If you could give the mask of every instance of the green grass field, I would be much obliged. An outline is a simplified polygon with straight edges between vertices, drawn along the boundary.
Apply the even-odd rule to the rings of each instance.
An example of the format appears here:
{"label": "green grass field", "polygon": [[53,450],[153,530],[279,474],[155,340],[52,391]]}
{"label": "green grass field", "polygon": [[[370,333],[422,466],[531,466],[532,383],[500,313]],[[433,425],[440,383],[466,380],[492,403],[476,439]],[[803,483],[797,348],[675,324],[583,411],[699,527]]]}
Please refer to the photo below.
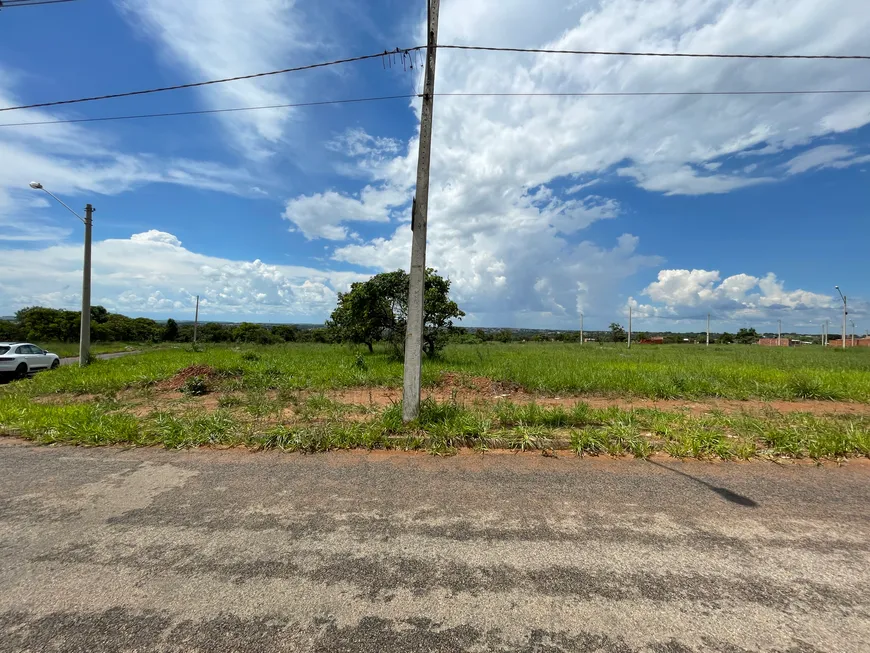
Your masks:
{"label": "green grass field", "polygon": [[[608,395],[663,399],[716,397],[734,399],[814,399],[870,402],[870,349],[838,350],[815,348],[776,349],[753,346],[636,346],[630,350],[615,346],[552,344],[450,345],[439,360],[424,361],[423,383],[433,385],[446,370],[517,385],[531,392]],[[264,347],[211,346],[198,353],[184,347],[157,350],[108,362],[101,361],[86,369],[69,368],[35,378],[27,391],[35,393],[68,392],[114,392],[133,384],[160,381],[188,365],[206,364],[229,373],[240,373],[244,386],[323,390],[355,386],[401,386],[402,365],[380,350],[371,355],[361,349],[335,345],[289,344]]]}
{"label": "green grass field", "polygon": [[[769,349],[747,346],[670,346],[626,347],[564,344],[452,345],[439,360],[424,362],[424,385],[433,386],[449,371],[462,380],[483,376],[512,388],[545,395],[576,395],[577,401],[566,407],[496,401],[465,403],[461,400],[427,401],[418,424],[403,425],[399,405],[349,405],[328,397],[329,391],[344,388],[401,387],[402,366],[382,350],[372,354],[346,346],[303,344],[262,347],[213,346],[199,352],[180,346],[92,364],[86,368],[68,367],[0,387],[0,431],[47,443],[164,445],[168,447],[231,445],[311,451],[357,446],[419,448],[445,453],[458,446],[533,449],[555,446],[583,453],[627,454],[643,457],[659,452],[682,457],[748,458],[759,455],[828,458],[870,455],[870,411],[857,415],[816,415],[759,410],[728,414],[714,410],[702,415],[677,411],[594,409],[582,401],[584,395],[665,399],[818,399],[870,403],[870,350]],[[209,372],[186,382],[183,392],[166,393],[165,381],[194,364]]]}

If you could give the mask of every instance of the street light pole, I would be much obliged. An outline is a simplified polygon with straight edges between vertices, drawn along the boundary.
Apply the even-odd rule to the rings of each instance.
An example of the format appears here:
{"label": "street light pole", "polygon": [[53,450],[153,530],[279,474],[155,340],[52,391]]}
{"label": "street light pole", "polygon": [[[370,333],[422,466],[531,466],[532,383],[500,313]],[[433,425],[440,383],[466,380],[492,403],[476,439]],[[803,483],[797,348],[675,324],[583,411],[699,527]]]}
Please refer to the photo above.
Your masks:
{"label": "street light pole", "polygon": [[842,348],[845,349],[846,347],[847,315],[848,315],[847,306],[847,299],[845,295],[840,290],[839,286],[835,286],[842,300],[843,304],[843,315],[842,338]]}
{"label": "street light pole", "polygon": [[852,330],[851,346],[855,348],[855,324],[854,320],[851,320]]}
{"label": "street light pole", "polygon": [[778,321],[778,331],[777,346],[781,346],[782,325],[782,321],[780,318]]}
{"label": "street light pole", "polygon": [[85,206],[85,217],[83,218],[61,200],[48,190],[39,182],[34,181],[29,184],[32,189],[42,190],[79,219],[85,226],[84,258],[83,265],[82,299],[80,335],[79,366],[84,367],[89,363],[90,355],[90,328],[91,280],[92,217],[95,210],[90,203]]}
{"label": "street light pole", "polygon": [[584,318],[584,314],[580,312],[580,344],[582,345],[584,341],[584,324],[583,322]]}
{"label": "street light pole", "polygon": [[710,341],[710,315],[708,312],[707,316],[707,320],[706,339],[706,346],[709,347]]}

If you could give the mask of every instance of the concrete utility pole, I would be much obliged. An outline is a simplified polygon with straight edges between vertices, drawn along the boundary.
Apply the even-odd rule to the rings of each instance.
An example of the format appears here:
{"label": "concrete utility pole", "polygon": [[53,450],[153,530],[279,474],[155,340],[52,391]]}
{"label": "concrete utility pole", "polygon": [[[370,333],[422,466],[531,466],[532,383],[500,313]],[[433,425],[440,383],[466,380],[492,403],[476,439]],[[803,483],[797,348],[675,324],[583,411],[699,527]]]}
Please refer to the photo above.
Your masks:
{"label": "concrete utility pole", "polygon": [[782,321],[780,318],[778,321],[778,329],[777,346],[781,346],[782,328]]}
{"label": "concrete utility pole", "polygon": [[89,362],[90,358],[91,284],[92,218],[94,208],[90,203],[85,206],[85,238],[84,253],[81,320],[80,335],[80,348],[79,365],[84,368]]}
{"label": "concrete utility pole", "polygon": [[708,312],[707,317],[706,339],[706,346],[710,346],[710,315]]}
{"label": "concrete utility pole", "polygon": [[580,344],[582,345],[584,341],[584,327],[583,320],[584,322],[584,317],[583,313],[580,313]]}
{"label": "concrete utility pole", "polygon": [[426,67],[425,72],[418,161],[415,208],[412,212],[412,243],[404,365],[403,400],[403,420],[407,422],[416,419],[419,415],[422,363],[422,334],[424,326],[424,302],[426,267],[426,248],[431,147],[438,27],[440,0],[428,0],[428,7]]}
{"label": "concrete utility pole", "polygon": [[847,306],[847,299],[845,295],[840,290],[839,286],[835,286],[835,287],[840,295],[843,303],[842,336],[841,334],[842,348],[845,349],[846,347],[847,316],[848,315]]}
{"label": "concrete utility pole", "polygon": [[195,320],[194,325],[193,344],[195,345],[197,341],[198,321],[198,317],[200,296],[198,294],[196,297]]}
{"label": "concrete utility pole", "polygon": [[631,349],[632,331],[632,308],[633,307],[629,306],[629,310],[628,331],[628,348]]}
{"label": "concrete utility pole", "polygon": [[85,226],[85,240],[83,270],[82,301],[80,328],[80,341],[79,364],[82,368],[88,364],[90,357],[90,311],[91,289],[91,255],[92,233],[92,216],[95,210],[91,204],[86,205],[84,219],[66,204],[37,181],[32,181],[29,185],[32,189],[42,190],[79,219]]}
{"label": "concrete utility pole", "polygon": [[854,320],[851,320],[852,330],[851,346],[855,348],[855,324]]}
{"label": "concrete utility pole", "polygon": [[826,346],[828,345],[828,335],[829,319],[826,319],[824,324],[823,335],[823,345]]}

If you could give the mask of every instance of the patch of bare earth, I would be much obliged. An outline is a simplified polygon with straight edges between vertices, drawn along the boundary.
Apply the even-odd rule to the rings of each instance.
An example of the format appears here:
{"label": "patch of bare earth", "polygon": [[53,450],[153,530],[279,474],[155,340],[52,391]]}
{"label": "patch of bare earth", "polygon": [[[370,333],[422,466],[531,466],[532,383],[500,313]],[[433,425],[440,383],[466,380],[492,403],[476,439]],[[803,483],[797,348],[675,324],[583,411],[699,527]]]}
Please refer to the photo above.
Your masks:
{"label": "patch of bare earth", "polygon": [[[515,384],[507,384],[482,377],[444,373],[435,386],[423,388],[423,398],[432,398],[438,401],[455,401],[466,404],[491,403],[504,400],[519,404],[537,403],[542,406],[557,406],[570,407],[581,401],[596,409],[616,407],[626,410],[637,409],[655,409],[665,411],[677,411],[700,415],[716,411],[728,413],[775,411],[782,413],[802,412],[821,415],[870,415],[870,404],[850,402],[807,400],[799,401],[769,400],[735,400],[712,398],[695,400],[675,399],[655,399],[586,395],[548,395],[531,393]],[[398,388],[364,387],[330,391],[326,395],[335,402],[381,407],[402,401],[402,390]]]}
{"label": "patch of bare earth", "polygon": [[221,375],[217,370],[207,365],[192,365],[181,370],[171,377],[157,384],[156,389],[166,391],[178,391],[182,389],[187,381],[194,377],[203,377],[208,382],[215,382]]}

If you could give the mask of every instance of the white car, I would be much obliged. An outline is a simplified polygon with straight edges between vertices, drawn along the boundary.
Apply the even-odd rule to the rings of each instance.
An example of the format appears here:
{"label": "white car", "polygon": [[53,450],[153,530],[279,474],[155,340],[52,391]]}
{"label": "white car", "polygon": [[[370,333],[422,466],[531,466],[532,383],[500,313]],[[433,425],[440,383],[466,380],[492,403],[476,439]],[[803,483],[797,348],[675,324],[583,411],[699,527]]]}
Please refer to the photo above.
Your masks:
{"label": "white car", "polygon": [[60,364],[60,360],[58,356],[29,343],[17,342],[0,342],[0,375],[21,378],[38,371],[57,368]]}

